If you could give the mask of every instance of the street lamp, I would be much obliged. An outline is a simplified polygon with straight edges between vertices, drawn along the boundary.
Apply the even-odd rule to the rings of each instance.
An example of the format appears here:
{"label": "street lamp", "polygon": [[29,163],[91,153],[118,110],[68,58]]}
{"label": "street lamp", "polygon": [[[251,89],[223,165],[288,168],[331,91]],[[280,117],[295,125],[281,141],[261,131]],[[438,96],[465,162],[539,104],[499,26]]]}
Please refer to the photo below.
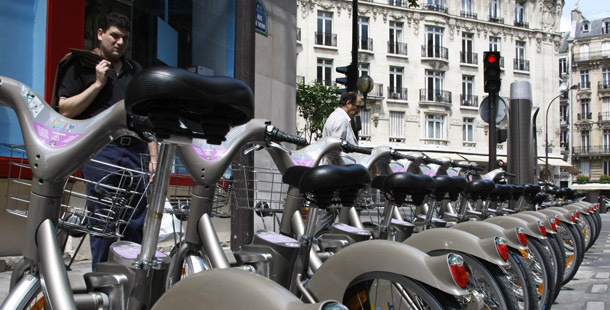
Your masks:
{"label": "street lamp", "polygon": [[548,143],[549,139],[548,138],[548,117],[550,108],[553,102],[558,98],[566,94],[571,90],[578,89],[580,88],[579,84],[573,85],[568,89],[566,84],[564,82],[560,87],[561,89],[560,94],[552,99],[547,106],[546,112],[545,125],[545,182],[548,182],[549,178],[549,171],[548,154],[549,150]]}

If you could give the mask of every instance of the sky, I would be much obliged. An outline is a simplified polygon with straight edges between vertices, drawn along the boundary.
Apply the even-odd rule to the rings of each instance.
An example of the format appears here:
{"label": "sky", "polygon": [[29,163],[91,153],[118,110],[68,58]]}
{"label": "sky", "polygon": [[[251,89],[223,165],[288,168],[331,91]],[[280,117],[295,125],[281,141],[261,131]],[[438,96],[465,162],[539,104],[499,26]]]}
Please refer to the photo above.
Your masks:
{"label": "sky", "polygon": [[566,0],[563,9],[560,29],[563,33],[563,31],[570,31],[571,23],[571,12],[574,8],[578,8],[582,13],[585,18],[589,20],[598,19],[605,17],[610,17],[610,0]]}

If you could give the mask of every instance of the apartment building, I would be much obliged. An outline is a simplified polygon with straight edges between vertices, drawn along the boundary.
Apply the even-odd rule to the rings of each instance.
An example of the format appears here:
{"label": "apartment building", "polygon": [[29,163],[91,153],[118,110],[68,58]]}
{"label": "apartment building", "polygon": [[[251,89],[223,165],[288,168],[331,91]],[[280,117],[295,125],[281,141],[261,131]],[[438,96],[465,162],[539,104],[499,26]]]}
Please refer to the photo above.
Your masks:
{"label": "apartment building", "polygon": [[569,44],[568,57],[560,57],[560,68],[573,84],[579,83],[581,88],[570,95],[572,119],[572,160],[580,169],[582,174],[595,180],[604,175],[610,175],[610,16],[601,19],[591,20],[586,20],[578,10],[573,10],[572,15],[572,30],[568,39]]}
{"label": "apartment building", "polygon": [[[502,83],[500,94],[509,105],[510,84],[518,79],[531,82],[534,106],[543,109],[559,92],[558,54],[561,41],[559,26],[563,1],[439,0],[420,0],[418,8],[407,8],[407,1],[395,0],[359,1],[358,27],[359,31],[359,69],[373,78],[375,85],[367,100],[367,109],[361,112],[362,126],[360,133],[361,144],[365,146],[389,145],[401,150],[422,150],[482,162],[488,161],[488,125],[479,116],[479,106],[485,95],[483,88],[483,51],[501,51]],[[317,82],[332,85],[339,74],[334,71],[336,67],[348,65],[351,59],[352,0],[299,0],[297,19],[297,78],[307,83]],[[549,117],[549,145],[560,145],[559,109],[553,109]],[[537,141],[544,141],[544,119],[539,116],[537,122]],[[560,148],[554,146],[549,157],[561,160]],[[499,158],[506,154],[506,142],[498,145]],[[538,142],[538,154],[544,154],[543,144]],[[505,118],[498,126],[507,126]]]}

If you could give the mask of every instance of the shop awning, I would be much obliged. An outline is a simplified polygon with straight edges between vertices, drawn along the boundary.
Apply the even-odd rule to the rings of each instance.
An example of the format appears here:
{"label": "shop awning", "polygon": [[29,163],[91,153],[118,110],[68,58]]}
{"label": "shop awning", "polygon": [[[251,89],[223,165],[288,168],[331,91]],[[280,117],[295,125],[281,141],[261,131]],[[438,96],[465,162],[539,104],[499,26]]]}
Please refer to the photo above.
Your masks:
{"label": "shop awning", "polygon": [[575,190],[589,191],[604,190],[610,190],[610,184],[593,183],[581,184],[574,183],[569,187]]}
{"label": "shop awning", "polygon": [[[549,166],[556,166],[560,167],[567,172],[571,174],[577,174],[581,172],[580,169],[577,168],[571,165],[567,162],[562,159],[558,158],[550,158],[548,159],[549,163]],[[546,165],[546,159],[543,157],[539,157],[538,160],[539,165]]]}

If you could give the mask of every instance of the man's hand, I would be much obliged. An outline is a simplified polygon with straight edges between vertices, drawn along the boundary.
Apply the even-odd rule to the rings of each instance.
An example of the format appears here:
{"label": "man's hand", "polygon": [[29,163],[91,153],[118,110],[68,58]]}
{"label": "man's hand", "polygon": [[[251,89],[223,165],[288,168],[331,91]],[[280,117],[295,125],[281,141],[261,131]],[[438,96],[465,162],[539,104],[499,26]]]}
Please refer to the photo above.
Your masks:
{"label": "man's hand", "polygon": [[108,72],[112,64],[110,61],[103,59],[96,66],[96,82],[98,86],[103,87],[106,83],[107,82]]}

